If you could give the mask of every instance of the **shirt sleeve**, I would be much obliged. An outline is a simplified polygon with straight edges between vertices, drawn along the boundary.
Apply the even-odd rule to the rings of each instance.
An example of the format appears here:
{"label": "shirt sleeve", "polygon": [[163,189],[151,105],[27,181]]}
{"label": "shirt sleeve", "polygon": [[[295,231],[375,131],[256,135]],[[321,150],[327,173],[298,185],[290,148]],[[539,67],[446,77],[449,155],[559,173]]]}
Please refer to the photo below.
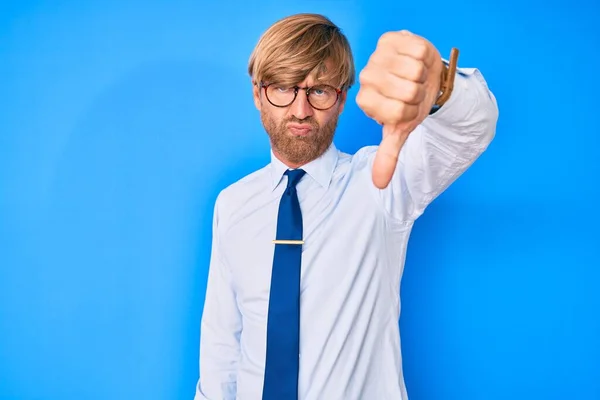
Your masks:
{"label": "shirt sleeve", "polygon": [[218,198],[217,200],[214,213],[212,246],[204,308],[201,323],[200,344],[199,375],[194,400],[235,400],[237,392],[237,369],[240,356],[240,335],[242,327],[242,319],[237,304],[231,273],[221,254],[220,245]]}
{"label": "shirt sleeve", "polygon": [[[394,175],[389,185],[383,189],[376,189],[387,215],[397,222],[410,223],[420,216],[428,205],[464,172],[487,148],[495,135],[498,113],[498,109],[496,100],[479,70],[472,68],[462,68],[457,70],[452,94],[446,103],[435,113],[427,117],[408,137],[401,151]],[[370,160],[372,168],[375,152]]]}

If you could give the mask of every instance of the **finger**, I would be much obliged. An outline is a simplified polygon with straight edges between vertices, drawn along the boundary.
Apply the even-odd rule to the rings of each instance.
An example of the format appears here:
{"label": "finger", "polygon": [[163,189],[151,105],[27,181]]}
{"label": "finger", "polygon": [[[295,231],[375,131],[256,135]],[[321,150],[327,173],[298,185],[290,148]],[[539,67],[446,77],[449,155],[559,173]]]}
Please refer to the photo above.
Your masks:
{"label": "finger", "polygon": [[410,34],[398,34],[393,41],[391,39],[389,43],[394,49],[397,54],[405,55],[417,60],[423,61],[427,61],[430,51],[430,49],[426,41],[422,38],[418,36]]}
{"label": "finger", "polygon": [[386,70],[390,71],[395,75],[401,78],[407,79],[419,83],[424,83],[427,79],[428,73],[428,69],[425,65],[425,63],[409,56],[401,54],[384,52],[375,52],[372,56],[371,60],[373,64],[381,67]]}
{"label": "finger", "polygon": [[404,103],[400,101],[391,99],[378,93],[369,94],[370,99],[364,101],[362,104],[357,100],[359,107],[364,111],[366,115],[384,125],[395,125],[415,120],[419,114],[419,106],[417,105]]}
{"label": "finger", "polygon": [[427,93],[426,88],[424,84],[405,79],[386,71],[375,71],[375,69],[365,70],[361,72],[360,82],[362,86],[370,87],[375,91],[383,96],[393,100],[398,100],[411,105],[418,105],[424,100]]}
{"label": "finger", "polygon": [[398,54],[390,62],[389,70],[399,77],[419,83],[423,83],[427,80],[428,74],[428,69],[425,64],[425,63],[409,56]]}
{"label": "finger", "polygon": [[419,106],[388,98],[373,90],[368,88],[361,88],[357,95],[356,101],[359,107],[364,111],[366,115],[384,125],[397,125],[397,124],[414,120],[418,117],[419,111]]}
{"label": "finger", "polygon": [[383,129],[384,132],[382,141],[377,150],[374,160],[372,172],[372,180],[375,186],[380,189],[386,188],[393,177],[397,164],[400,152],[402,147],[406,141],[409,133],[401,132],[395,132],[393,127],[389,125],[385,125]]}
{"label": "finger", "polygon": [[435,51],[433,45],[424,38],[407,31],[402,31],[398,32],[389,32],[381,36],[377,46],[393,48],[397,54],[408,56],[417,60],[425,62],[426,66],[432,65],[436,59]]}

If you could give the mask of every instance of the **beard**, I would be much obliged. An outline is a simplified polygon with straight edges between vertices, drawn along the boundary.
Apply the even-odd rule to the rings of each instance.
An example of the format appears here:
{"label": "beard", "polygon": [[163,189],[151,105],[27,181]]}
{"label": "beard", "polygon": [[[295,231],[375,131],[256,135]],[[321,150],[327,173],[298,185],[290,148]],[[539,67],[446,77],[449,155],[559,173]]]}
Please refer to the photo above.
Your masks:
{"label": "beard", "polygon": [[[337,125],[339,115],[335,114],[322,128],[311,116],[301,120],[292,116],[283,120],[278,124],[274,117],[263,110],[261,113],[261,121],[270,139],[271,145],[275,153],[290,163],[298,165],[303,165],[318,158],[328,149],[332,142]],[[311,133],[306,136],[297,136],[290,134],[286,126],[289,122],[296,123],[307,124],[311,125],[312,129]]]}

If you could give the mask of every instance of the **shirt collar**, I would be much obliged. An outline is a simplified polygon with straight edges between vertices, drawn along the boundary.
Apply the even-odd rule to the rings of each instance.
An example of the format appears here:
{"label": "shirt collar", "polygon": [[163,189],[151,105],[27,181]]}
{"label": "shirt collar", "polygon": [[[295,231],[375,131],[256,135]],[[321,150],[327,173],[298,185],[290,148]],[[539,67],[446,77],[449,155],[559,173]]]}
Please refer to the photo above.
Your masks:
{"label": "shirt collar", "polygon": [[[300,167],[303,170],[324,188],[328,188],[338,159],[338,151],[334,144],[332,143],[324,154],[318,158]],[[281,180],[284,173],[289,168],[275,156],[271,149],[271,174],[272,182],[271,189],[274,190],[278,185]]]}

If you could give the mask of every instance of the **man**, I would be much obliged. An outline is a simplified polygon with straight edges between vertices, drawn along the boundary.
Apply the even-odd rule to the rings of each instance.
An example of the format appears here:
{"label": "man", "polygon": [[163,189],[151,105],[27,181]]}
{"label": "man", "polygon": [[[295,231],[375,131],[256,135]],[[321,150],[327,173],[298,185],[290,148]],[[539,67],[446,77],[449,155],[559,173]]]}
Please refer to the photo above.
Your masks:
{"label": "man", "polygon": [[403,378],[399,325],[400,308],[399,291],[408,240],[413,223],[424,211],[425,207],[474,162],[493,139],[498,113],[496,101],[477,69],[458,69],[449,99],[438,109],[435,104],[440,94],[441,75],[446,66],[435,47],[423,38],[406,31],[384,33],[361,75],[357,101],[362,111],[382,125],[383,137],[380,146],[366,146],[352,156],[339,151],[332,142],[338,118],[344,108],[348,88],[354,84],[353,56],[346,38],[332,22],[321,15],[299,14],[278,21],[263,34],[251,56],[248,69],[252,80],[254,101],[271,144],[271,163],[221,191],[215,204],[212,254],[201,330],[200,375],[196,389],[196,399],[281,399],[371,400],[408,399]]}

